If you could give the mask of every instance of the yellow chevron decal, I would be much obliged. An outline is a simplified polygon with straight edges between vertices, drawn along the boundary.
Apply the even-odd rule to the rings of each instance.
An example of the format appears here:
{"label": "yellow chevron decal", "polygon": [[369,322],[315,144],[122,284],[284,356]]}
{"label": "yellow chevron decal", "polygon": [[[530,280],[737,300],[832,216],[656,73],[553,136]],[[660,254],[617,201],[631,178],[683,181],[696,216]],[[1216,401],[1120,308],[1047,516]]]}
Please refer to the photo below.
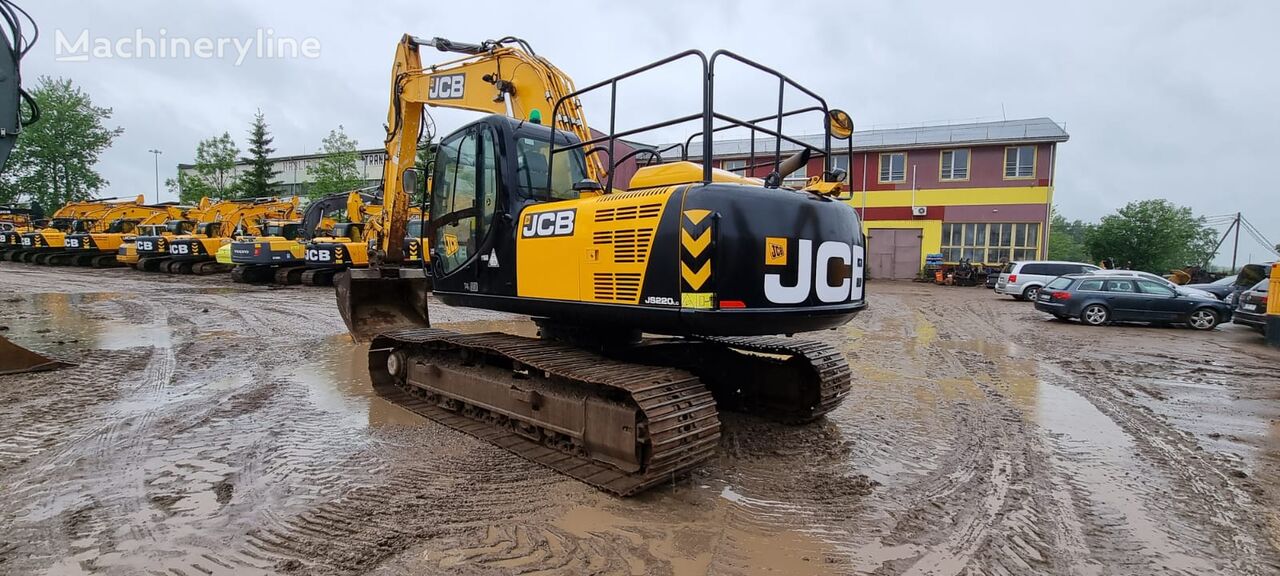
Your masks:
{"label": "yellow chevron decal", "polygon": [[692,210],[688,210],[683,213],[686,218],[695,226],[699,224],[706,216],[710,214],[710,210],[700,209],[696,209]]}
{"label": "yellow chevron decal", "polygon": [[697,237],[692,236],[688,231],[682,228],[681,231],[681,243],[691,256],[697,258],[709,245],[711,238],[710,228],[706,229]]}
{"label": "yellow chevron decal", "polygon": [[681,262],[681,276],[690,287],[694,290],[699,290],[709,278],[711,273],[711,262],[707,261],[697,272],[692,271],[686,263]]}

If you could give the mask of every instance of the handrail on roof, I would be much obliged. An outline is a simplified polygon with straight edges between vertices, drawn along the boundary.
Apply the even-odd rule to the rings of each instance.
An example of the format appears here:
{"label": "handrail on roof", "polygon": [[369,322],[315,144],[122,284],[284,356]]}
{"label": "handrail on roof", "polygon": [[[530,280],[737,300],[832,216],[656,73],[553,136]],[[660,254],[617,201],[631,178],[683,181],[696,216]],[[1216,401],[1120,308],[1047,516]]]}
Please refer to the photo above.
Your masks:
{"label": "handrail on roof", "polygon": [[[584,94],[608,87],[610,92],[609,125],[607,135],[557,147],[557,126],[552,122],[549,140],[551,156],[577,149],[585,149],[592,153],[605,153],[610,160],[610,169],[604,187],[605,192],[612,192],[614,185],[614,175],[619,164],[636,154],[629,154],[615,161],[614,144],[617,139],[695,120],[701,120],[702,129],[690,136],[681,147],[681,159],[688,159],[694,138],[703,135],[701,157],[704,183],[712,182],[712,159],[714,136],[717,132],[733,128],[745,128],[750,130],[752,166],[754,166],[756,132],[772,136],[774,141],[773,162],[774,172],[778,171],[782,162],[781,144],[783,140],[820,155],[823,159],[825,173],[831,170],[831,128],[828,122],[830,110],[822,97],[773,69],[726,50],[716,50],[709,58],[700,50],[686,50],[577,90],[558,99],[552,108],[552,118],[558,117],[559,111],[566,102],[578,100]],[[700,113],[689,114],[619,132],[617,128],[617,88],[620,81],[684,59],[697,59],[701,65],[702,109]],[[778,79],[777,113],[747,120],[714,111],[715,66],[722,58],[757,70]],[[788,117],[820,111],[823,115],[823,146],[819,147],[783,133],[783,120]],[[788,85],[810,98],[816,103],[792,110],[786,110],[784,99]],[[548,170],[547,181],[548,190],[552,185],[553,172]],[[715,127],[717,120],[725,124]],[[772,127],[763,124],[773,121]]]}

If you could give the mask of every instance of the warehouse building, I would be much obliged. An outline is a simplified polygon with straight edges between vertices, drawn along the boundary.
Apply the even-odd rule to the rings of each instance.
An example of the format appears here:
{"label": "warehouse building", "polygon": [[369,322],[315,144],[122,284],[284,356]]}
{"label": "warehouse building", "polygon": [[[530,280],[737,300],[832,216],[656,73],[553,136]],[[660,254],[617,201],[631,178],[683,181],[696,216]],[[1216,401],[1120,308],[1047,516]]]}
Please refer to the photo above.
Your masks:
{"label": "warehouse building", "polygon": [[[1069,138],[1065,130],[1049,118],[855,131],[850,148],[833,159],[836,167],[847,169],[849,193],[842,197],[860,213],[868,240],[868,274],[874,278],[912,278],[919,274],[928,254],[941,254],[944,262],[955,264],[965,257],[974,263],[995,266],[1011,260],[1045,257],[1057,146]],[[750,155],[751,141],[745,139],[714,142],[713,155],[718,168],[744,173]],[[815,158],[784,182],[799,187],[808,176],[821,175],[823,159]],[[758,167],[774,149],[772,140],[757,139],[755,148],[757,168],[752,175],[763,178],[772,167]],[[798,147],[784,142],[783,155]],[[822,137],[804,137],[820,147]]]}

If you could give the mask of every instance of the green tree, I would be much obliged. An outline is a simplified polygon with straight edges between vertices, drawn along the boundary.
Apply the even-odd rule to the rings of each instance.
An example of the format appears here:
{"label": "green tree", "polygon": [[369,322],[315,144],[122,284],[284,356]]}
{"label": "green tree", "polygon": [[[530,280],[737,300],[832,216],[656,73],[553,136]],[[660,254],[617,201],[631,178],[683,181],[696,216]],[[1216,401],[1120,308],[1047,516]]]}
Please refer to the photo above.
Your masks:
{"label": "green tree", "polygon": [[275,177],[279,173],[272,168],[269,157],[276,150],[270,146],[274,139],[270,135],[263,113],[259,110],[255,116],[249,132],[249,157],[244,160],[249,164],[247,171],[240,175],[239,186],[242,197],[251,198],[269,197],[275,194]]}
{"label": "green tree", "polygon": [[356,141],[346,135],[343,126],[339,125],[337,129],[332,131],[322,141],[321,151],[322,157],[306,168],[312,181],[307,187],[307,195],[314,200],[331,194],[348,191],[358,188],[362,182],[358,164],[359,160]]}
{"label": "green tree", "polygon": [[1092,262],[1093,259],[1086,245],[1086,236],[1093,225],[1078,220],[1069,221],[1059,213],[1055,206],[1052,210],[1050,233],[1048,243],[1048,257],[1052,259],[1081,262]]}
{"label": "green tree", "polygon": [[180,171],[177,179],[166,180],[166,184],[170,189],[178,192],[179,200],[184,203],[196,203],[203,196],[209,196],[212,200],[233,199],[238,197],[239,183],[235,175],[235,164],[239,151],[229,134],[225,132],[220,136],[216,136],[200,141],[197,146],[193,171],[184,173]]}
{"label": "green tree", "polygon": [[109,128],[105,124],[112,116],[112,109],[94,105],[89,95],[68,79],[42,76],[31,94],[42,112],[40,120],[24,129],[19,136],[0,182],[0,202],[16,201],[20,195],[36,201],[52,211],[71,201],[91,198],[109,183],[95,170],[100,154],[110,147],[115,138],[123,133],[122,127]]}
{"label": "green tree", "polygon": [[1190,208],[1178,206],[1162,199],[1131,202],[1113,214],[1104,217],[1100,223],[1086,234],[1086,244],[1089,251],[1096,258],[1112,257],[1119,265],[1129,265],[1135,269],[1160,274],[1190,265],[1202,265],[1206,263],[1217,240],[1215,230],[1207,226],[1203,218],[1194,216]]}
{"label": "green tree", "polygon": [[431,175],[434,167],[432,163],[434,159],[435,147],[432,143],[428,143],[418,147],[415,162],[415,168],[421,171],[422,175],[419,179],[415,192],[415,197],[410,201],[416,203],[423,198],[427,188],[427,182]]}

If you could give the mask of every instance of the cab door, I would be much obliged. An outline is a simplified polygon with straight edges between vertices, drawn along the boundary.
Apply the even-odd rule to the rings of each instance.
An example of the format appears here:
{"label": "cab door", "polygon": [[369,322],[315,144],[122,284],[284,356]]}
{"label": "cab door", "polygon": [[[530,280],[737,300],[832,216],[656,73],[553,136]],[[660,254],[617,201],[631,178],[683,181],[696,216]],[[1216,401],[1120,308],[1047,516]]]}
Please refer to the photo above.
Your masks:
{"label": "cab door", "polygon": [[487,242],[498,200],[499,180],[496,139],[492,129],[483,123],[463,129],[439,144],[432,181],[429,237],[433,240],[432,267],[435,287],[448,291],[483,292],[482,286],[488,284],[493,274],[488,266],[481,266],[482,254],[487,262],[492,242]]}

